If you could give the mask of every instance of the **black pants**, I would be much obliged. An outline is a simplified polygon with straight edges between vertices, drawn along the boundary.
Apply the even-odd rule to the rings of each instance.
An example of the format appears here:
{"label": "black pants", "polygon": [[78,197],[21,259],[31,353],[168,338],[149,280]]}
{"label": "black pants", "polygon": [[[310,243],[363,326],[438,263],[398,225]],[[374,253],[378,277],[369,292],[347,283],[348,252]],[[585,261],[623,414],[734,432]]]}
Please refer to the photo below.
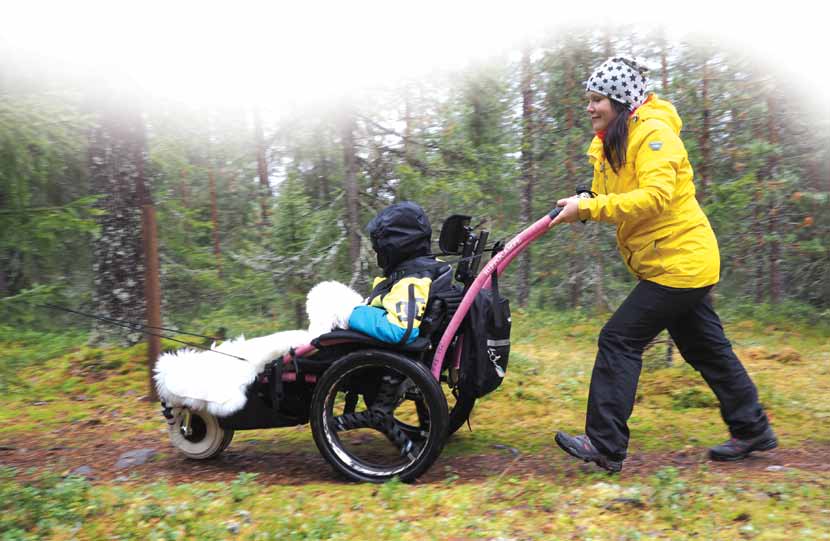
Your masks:
{"label": "black pants", "polygon": [[632,412],[645,346],[664,329],[668,330],[684,359],[700,373],[719,400],[721,414],[733,437],[746,438],[758,435],[767,428],[768,420],[758,401],[757,391],[746,371],[734,353],[708,295],[711,287],[688,289],[672,288],[641,280],[602,329],[598,341],[598,351],[591,379],[585,432],[599,451],[615,460],[625,459],[629,436],[627,422]]}

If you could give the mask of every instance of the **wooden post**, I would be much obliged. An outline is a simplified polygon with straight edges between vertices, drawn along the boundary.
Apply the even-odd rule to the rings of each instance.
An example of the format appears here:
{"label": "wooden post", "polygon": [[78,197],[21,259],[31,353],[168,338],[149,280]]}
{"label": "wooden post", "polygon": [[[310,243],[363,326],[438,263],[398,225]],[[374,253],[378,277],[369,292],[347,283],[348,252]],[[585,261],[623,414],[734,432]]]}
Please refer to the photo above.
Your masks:
{"label": "wooden post", "polygon": [[161,352],[160,339],[157,335],[161,326],[161,298],[159,278],[159,266],[155,210],[153,204],[143,204],[142,209],[142,234],[144,250],[145,268],[145,286],[146,318],[149,331],[155,334],[148,334],[148,364],[149,386],[148,399],[157,400],[158,398],[153,380],[154,367],[157,359]]}

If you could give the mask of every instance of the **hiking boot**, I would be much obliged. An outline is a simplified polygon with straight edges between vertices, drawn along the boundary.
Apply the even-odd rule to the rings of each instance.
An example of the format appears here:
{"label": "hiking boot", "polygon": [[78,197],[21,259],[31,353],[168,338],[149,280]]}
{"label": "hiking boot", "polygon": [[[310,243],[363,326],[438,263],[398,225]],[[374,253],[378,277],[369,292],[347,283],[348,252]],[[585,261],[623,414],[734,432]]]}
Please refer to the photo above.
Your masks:
{"label": "hiking boot", "polygon": [[595,448],[587,435],[571,436],[563,432],[557,432],[555,436],[555,441],[564,451],[573,456],[586,462],[593,462],[602,468],[610,472],[615,473],[621,471],[622,467],[622,461],[615,461],[604,455]]}
{"label": "hiking boot", "polygon": [[777,439],[770,426],[763,433],[755,437],[746,439],[732,438],[726,442],[710,449],[709,454],[710,459],[718,461],[731,461],[740,460],[747,457],[752,451],[766,451],[777,447]]}

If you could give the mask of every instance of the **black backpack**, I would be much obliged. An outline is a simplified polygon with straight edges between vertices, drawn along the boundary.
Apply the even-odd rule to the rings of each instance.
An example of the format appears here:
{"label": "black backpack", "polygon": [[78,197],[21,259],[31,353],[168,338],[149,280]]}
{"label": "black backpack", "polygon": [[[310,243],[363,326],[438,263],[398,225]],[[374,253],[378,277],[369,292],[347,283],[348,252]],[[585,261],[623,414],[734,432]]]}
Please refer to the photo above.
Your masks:
{"label": "black backpack", "polygon": [[462,391],[471,393],[478,397],[484,396],[499,387],[506,373],[510,349],[510,340],[511,318],[508,299],[499,295],[497,275],[492,276],[492,289],[482,289],[477,295],[463,323],[463,344],[459,385]]}

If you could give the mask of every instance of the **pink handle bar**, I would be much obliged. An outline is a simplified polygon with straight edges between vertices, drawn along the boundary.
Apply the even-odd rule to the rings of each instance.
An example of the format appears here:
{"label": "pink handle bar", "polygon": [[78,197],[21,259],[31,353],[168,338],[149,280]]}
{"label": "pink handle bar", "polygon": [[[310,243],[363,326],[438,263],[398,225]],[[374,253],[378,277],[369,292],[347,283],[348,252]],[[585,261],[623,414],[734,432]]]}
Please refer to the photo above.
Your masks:
{"label": "pink handle bar", "polygon": [[557,208],[548,215],[542,217],[507,243],[504,249],[491,258],[472,283],[437,346],[431,368],[432,375],[439,380],[444,359],[451,342],[479,291],[489,287],[491,276],[495,271],[499,276],[512,261],[536,239],[547,232],[553,219],[560,212]]}

